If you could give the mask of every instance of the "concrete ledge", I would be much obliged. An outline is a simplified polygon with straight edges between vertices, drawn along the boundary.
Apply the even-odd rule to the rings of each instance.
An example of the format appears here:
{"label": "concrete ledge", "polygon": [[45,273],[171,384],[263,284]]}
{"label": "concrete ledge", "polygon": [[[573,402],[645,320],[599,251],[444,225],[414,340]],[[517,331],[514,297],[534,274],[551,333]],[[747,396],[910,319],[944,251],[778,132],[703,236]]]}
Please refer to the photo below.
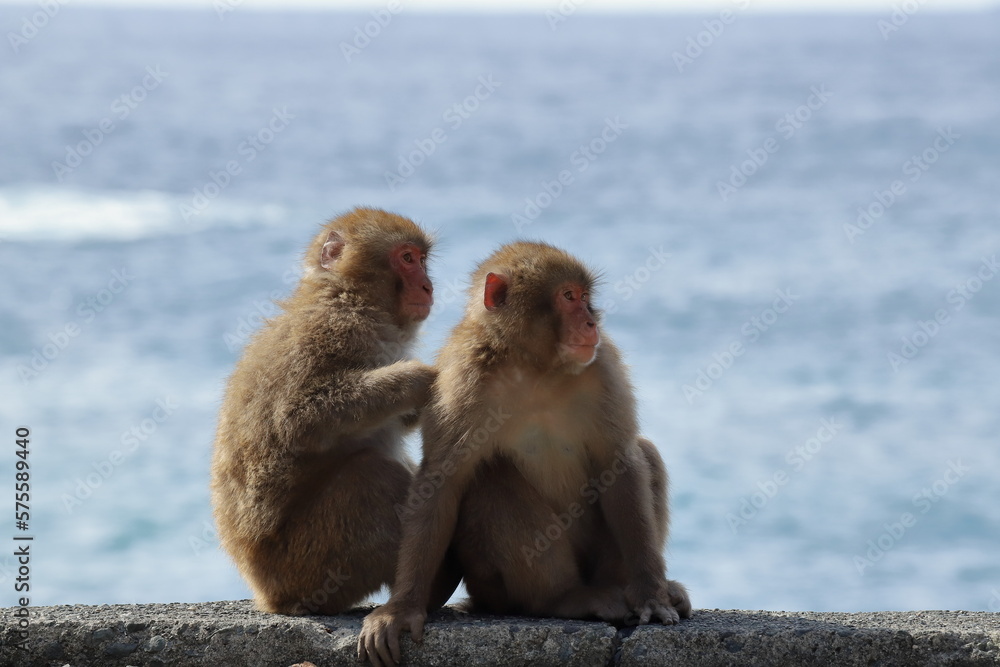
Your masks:
{"label": "concrete ledge", "polygon": [[[841,665],[877,665],[881,667],[928,665],[1000,665],[1000,613],[962,612],[801,613],[697,610],[693,618],[676,627],[649,626],[617,629],[604,623],[510,617],[473,616],[447,608],[430,617],[422,646],[404,639],[404,665],[684,665],[688,666]],[[336,617],[286,617],[257,613],[248,600],[217,603],[32,607],[26,649],[19,648],[17,608],[0,609],[0,665],[74,666],[179,665],[234,665],[284,667],[307,661],[319,666],[356,665],[355,642],[367,607]]]}

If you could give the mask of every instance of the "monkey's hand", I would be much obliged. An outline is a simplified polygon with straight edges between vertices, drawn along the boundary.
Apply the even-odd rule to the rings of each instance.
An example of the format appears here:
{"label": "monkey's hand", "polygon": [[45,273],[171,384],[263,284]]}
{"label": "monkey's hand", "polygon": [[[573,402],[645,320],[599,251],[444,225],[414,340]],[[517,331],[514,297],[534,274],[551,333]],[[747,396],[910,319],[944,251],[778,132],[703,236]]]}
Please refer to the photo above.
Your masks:
{"label": "monkey's hand", "polygon": [[437,376],[437,370],[417,360],[407,360],[394,363],[379,370],[383,373],[391,376],[407,387],[408,403],[412,409],[418,410],[424,406],[429,398],[430,388]]}
{"label": "monkey's hand", "polygon": [[370,660],[374,667],[380,667],[399,664],[401,657],[399,642],[400,635],[405,630],[409,630],[414,641],[422,642],[426,611],[418,607],[410,608],[399,608],[389,603],[371,612],[364,620],[358,640],[358,657],[360,661]]}
{"label": "monkey's hand", "polygon": [[627,625],[638,625],[645,624],[658,620],[665,625],[677,624],[681,618],[686,618],[690,616],[691,606],[687,592],[683,586],[674,580],[663,580],[657,585],[653,586],[633,584],[626,589],[626,598],[633,611],[624,619]]}

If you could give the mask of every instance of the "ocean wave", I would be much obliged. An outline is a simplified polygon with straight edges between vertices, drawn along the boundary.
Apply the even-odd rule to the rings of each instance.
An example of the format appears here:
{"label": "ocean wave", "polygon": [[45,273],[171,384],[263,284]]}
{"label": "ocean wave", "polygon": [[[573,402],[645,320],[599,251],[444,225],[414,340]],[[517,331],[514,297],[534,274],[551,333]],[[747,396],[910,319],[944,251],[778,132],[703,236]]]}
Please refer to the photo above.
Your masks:
{"label": "ocean wave", "polygon": [[60,187],[33,186],[25,189],[7,188],[0,189],[0,238],[7,240],[52,240],[59,241],[114,240],[129,241],[171,234],[185,234],[219,226],[234,227],[248,227],[274,224],[287,218],[285,208],[275,204],[260,205],[246,202],[210,201],[199,211],[192,204],[191,197],[149,190],[132,191],[89,190]]}

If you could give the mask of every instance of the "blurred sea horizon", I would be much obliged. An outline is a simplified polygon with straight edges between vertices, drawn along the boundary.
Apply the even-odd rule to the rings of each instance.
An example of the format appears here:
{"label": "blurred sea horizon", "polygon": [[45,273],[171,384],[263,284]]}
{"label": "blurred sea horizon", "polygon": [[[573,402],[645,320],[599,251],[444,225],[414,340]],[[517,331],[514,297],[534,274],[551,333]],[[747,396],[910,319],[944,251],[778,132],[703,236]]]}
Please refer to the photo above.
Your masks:
{"label": "blurred sea horizon", "polygon": [[[61,8],[36,34],[0,54],[0,269],[6,289],[0,296],[1,428],[32,430],[32,604],[194,601],[248,597],[248,591],[215,541],[208,491],[208,461],[224,383],[248,338],[296,283],[301,251],[321,222],[356,205],[378,206],[411,217],[439,237],[430,266],[437,299],[416,354],[428,363],[461,313],[469,271],[495,247],[516,238],[542,239],[575,253],[601,273],[605,327],[630,363],[644,432],[659,446],[671,474],[672,526],[667,556],[671,576],[689,585],[695,607],[833,611],[956,609],[1000,611],[1000,387],[1000,281],[994,280],[1000,243],[1000,57],[994,45],[1000,14],[918,11],[890,31],[891,14],[765,15],[743,12],[735,2],[731,14],[588,15],[583,9],[553,27],[545,15],[395,14],[367,40],[354,41],[376,17],[369,13]],[[16,36],[38,7],[3,5],[0,26]],[[15,560],[0,555],[1,603],[14,604]],[[13,445],[0,467],[13,480]]]}

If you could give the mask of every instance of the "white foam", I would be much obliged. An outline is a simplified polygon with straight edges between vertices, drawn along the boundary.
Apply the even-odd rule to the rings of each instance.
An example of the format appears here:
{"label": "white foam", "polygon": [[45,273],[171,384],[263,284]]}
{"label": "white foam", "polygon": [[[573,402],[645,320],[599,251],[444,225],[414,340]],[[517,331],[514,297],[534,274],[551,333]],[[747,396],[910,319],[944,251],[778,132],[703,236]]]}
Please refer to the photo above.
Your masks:
{"label": "white foam", "polygon": [[202,211],[186,217],[182,212],[182,205],[190,206],[189,198],[169,193],[149,190],[137,191],[90,191],[81,189],[46,187],[33,187],[24,189],[0,188],[0,240],[132,240],[165,234],[187,233],[218,225],[241,226],[272,223],[284,218],[283,208],[275,205],[258,206],[246,203],[238,204],[222,200],[214,201]]}

